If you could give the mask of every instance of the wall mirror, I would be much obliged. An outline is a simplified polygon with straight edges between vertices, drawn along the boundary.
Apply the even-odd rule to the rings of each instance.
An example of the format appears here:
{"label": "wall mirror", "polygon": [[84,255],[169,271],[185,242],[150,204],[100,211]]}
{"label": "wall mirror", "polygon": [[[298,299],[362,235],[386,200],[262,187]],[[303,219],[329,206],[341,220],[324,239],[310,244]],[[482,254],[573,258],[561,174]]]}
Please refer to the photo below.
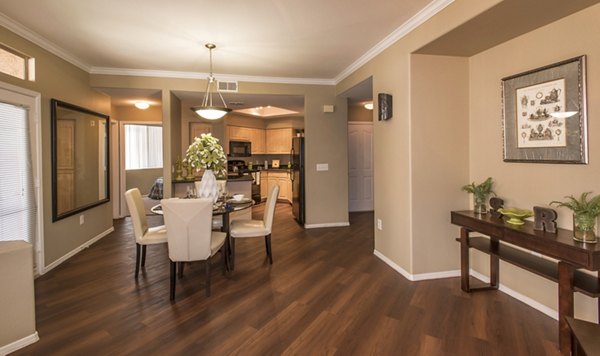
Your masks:
{"label": "wall mirror", "polygon": [[73,215],[109,201],[109,116],[94,112],[90,110],[51,98],[52,185],[52,217],[54,221]]}

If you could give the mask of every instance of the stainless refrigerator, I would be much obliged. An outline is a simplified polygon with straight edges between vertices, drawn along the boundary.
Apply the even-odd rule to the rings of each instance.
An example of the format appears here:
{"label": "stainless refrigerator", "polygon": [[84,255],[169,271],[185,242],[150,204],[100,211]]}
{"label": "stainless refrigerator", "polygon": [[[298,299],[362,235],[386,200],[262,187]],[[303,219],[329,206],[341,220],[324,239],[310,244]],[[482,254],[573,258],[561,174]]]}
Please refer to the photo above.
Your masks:
{"label": "stainless refrigerator", "polygon": [[292,137],[292,148],[290,154],[291,170],[290,175],[292,182],[292,210],[294,218],[299,224],[304,225],[305,221],[305,160],[304,137]]}

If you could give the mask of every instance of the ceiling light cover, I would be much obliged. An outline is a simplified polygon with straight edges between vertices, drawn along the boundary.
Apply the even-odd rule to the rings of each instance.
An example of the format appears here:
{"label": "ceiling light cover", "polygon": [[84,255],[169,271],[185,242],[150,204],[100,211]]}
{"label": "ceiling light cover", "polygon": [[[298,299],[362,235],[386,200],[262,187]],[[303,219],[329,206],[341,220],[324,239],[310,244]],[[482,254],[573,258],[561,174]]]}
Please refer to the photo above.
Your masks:
{"label": "ceiling light cover", "polygon": [[368,102],[364,104],[364,108],[368,110],[373,110],[373,102]]}
{"label": "ceiling light cover", "polygon": [[148,109],[150,106],[150,104],[144,101],[136,101],[134,105],[135,105],[136,108],[143,110]]}
{"label": "ceiling light cover", "polygon": [[[210,59],[210,69],[209,76],[207,79],[207,85],[203,101],[201,106],[196,106],[191,108],[196,114],[208,120],[216,120],[221,118],[231,111],[227,106],[220,92],[215,79],[213,76],[212,57],[212,50],[217,47],[213,43],[208,43],[204,46],[209,49]],[[216,91],[220,98],[223,106],[217,106],[213,104],[211,88],[214,84],[216,87]]]}

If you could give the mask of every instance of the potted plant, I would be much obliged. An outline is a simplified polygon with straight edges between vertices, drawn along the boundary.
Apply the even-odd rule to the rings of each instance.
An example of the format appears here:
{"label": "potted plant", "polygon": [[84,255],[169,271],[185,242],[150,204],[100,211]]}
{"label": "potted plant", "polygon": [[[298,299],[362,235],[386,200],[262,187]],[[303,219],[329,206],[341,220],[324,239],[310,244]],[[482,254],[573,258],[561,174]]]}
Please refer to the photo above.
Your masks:
{"label": "potted plant", "polygon": [[487,211],[487,201],[490,195],[496,193],[492,190],[493,182],[492,177],[488,177],[485,181],[476,185],[474,181],[470,184],[462,186],[462,190],[473,194],[474,211],[479,214],[485,214]]}
{"label": "potted plant", "polygon": [[218,188],[215,174],[219,176],[226,175],[226,168],[227,162],[223,147],[219,144],[219,140],[208,133],[195,138],[194,142],[187,149],[185,161],[191,168],[197,171],[204,169],[203,175],[197,191],[197,196],[202,197],[208,197],[216,201],[218,197]]}
{"label": "potted plant", "polygon": [[561,207],[565,207],[573,211],[574,234],[573,238],[578,241],[589,243],[595,243],[598,241],[595,233],[596,220],[600,213],[600,194],[590,199],[587,198],[592,192],[585,192],[580,195],[579,200],[572,196],[566,196],[566,201],[562,202],[558,201],[553,201],[549,204]]}

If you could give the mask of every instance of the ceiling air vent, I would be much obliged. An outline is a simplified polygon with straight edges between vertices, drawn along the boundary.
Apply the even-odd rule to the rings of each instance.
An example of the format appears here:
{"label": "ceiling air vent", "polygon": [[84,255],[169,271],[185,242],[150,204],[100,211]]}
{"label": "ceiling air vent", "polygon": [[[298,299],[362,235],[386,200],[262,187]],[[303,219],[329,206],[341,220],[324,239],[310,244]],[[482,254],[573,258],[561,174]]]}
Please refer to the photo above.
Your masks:
{"label": "ceiling air vent", "polygon": [[222,92],[238,92],[238,85],[237,81],[218,81],[218,90]]}

